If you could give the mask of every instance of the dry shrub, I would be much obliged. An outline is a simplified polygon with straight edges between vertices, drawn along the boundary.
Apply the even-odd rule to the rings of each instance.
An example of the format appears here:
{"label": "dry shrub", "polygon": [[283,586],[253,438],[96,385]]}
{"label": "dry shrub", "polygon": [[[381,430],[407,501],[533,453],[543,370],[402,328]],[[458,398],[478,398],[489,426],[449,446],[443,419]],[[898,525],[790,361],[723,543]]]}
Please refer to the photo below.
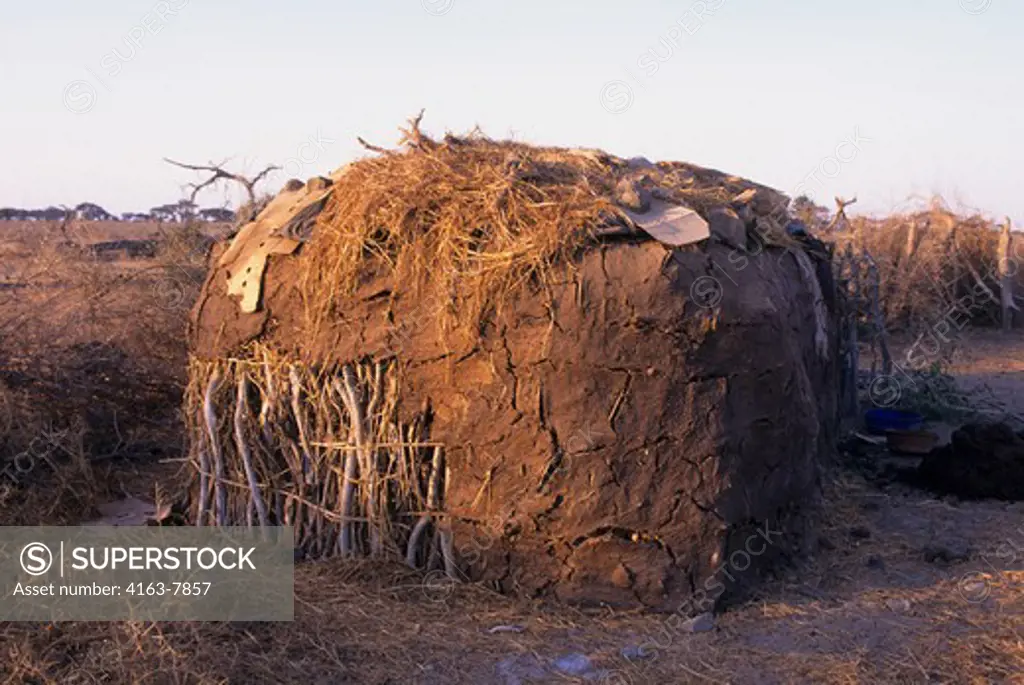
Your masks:
{"label": "dry shrub", "polygon": [[[1000,225],[978,214],[964,215],[951,210],[937,197],[926,210],[907,213],[899,213],[880,218],[858,217],[851,219],[846,229],[831,236],[842,250],[847,247],[867,249],[879,267],[880,302],[887,324],[894,329],[919,331],[936,327],[945,319],[953,326],[961,327],[965,325],[990,326],[1000,322],[998,259],[997,255]],[[1016,237],[1010,262],[1012,272],[1024,255],[1024,241]],[[1017,273],[1017,284],[1024,283]]]}
{"label": "dry shrub", "polygon": [[[20,511],[19,522],[66,519],[65,504],[81,513],[96,483],[88,465],[111,458],[157,456],[178,449],[181,440],[178,410],[183,389],[186,358],[183,339],[187,311],[202,281],[205,253],[193,249],[162,253],[155,259],[103,260],[75,241],[66,239],[66,226],[40,225],[16,261],[6,264],[5,282],[0,293],[0,477],[6,486],[7,512]],[[24,517],[38,514],[43,520],[30,521]],[[15,500],[27,506],[10,507]]]}
{"label": "dry shrub", "polygon": [[927,368],[912,368],[903,370],[900,400],[900,408],[917,412],[929,420],[942,421],[957,425],[967,422],[997,421],[1014,422],[1019,421],[987,387],[966,387],[948,371],[948,365],[941,361],[935,361]]}
{"label": "dry shrub", "polygon": [[216,237],[210,235],[209,228],[203,223],[189,222],[181,225],[161,226],[159,233],[159,240],[156,252],[156,266],[184,274],[190,282],[202,281],[205,274],[206,258],[211,248],[216,241]]}

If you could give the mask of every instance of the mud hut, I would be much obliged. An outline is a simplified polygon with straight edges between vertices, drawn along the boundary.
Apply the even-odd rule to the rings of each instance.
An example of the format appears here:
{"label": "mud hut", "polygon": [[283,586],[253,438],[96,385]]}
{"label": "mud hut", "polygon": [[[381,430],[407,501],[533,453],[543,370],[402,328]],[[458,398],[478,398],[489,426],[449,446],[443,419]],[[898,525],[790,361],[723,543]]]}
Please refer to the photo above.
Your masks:
{"label": "mud hut", "polygon": [[[212,253],[210,273],[192,314],[190,380],[185,409],[191,436],[190,515],[197,525],[284,525],[293,527],[302,555],[388,557],[510,591],[580,602],[668,609],[716,575],[741,584],[777,555],[802,546],[819,489],[819,466],[831,451],[836,418],[837,338],[829,256],[819,243],[790,230],[786,196],[750,181],[693,165],[620,159],[599,151],[543,148],[472,135],[432,140],[413,121],[397,150],[380,149],[326,177],[292,182],[250,223]],[[750,542],[767,525],[770,544]]]}

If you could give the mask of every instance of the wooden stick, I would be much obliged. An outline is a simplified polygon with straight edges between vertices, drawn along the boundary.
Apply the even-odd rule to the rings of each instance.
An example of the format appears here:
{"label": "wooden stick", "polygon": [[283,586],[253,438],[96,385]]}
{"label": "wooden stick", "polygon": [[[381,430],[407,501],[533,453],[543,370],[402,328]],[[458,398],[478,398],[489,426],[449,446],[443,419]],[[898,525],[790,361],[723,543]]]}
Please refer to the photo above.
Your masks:
{"label": "wooden stick", "polygon": [[[352,551],[352,540],[350,518],[352,514],[355,485],[357,474],[357,464],[358,452],[349,452],[346,456],[341,492],[342,525],[338,541],[342,555],[349,555]],[[363,419],[362,410],[356,394],[356,379],[351,365],[346,364],[343,369],[344,382],[342,396],[343,401],[347,406],[350,418],[351,434],[357,446],[362,445]]]}
{"label": "wooden stick", "polygon": [[199,492],[196,517],[195,526],[200,527],[204,526],[204,521],[206,512],[208,505],[209,491],[209,478],[207,474],[210,467],[209,463],[210,459],[207,453],[205,445],[200,444],[198,450],[200,475]]}
{"label": "wooden stick", "polygon": [[[213,399],[222,379],[221,369],[217,366],[210,380],[204,398],[204,415],[214,463],[214,521],[216,526],[224,526],[225,522],[227,502],[224,486],[224,470],[223,455],[218,441],[217,428],[217,422]],[[201,475],[201,486],[206,489],[207,485],[203,485]],[[203,471],[209,470],[208,463]]]}
{"label": "wooden stick", "polygon": [[849,244],[847,244],[847,253],[850,259],[851,273],[851,281],[853,285],[852,310],[849,316],[848,343],[848,349],[850,356],[850,375],[849,394],[847,400],[849,411],[854,416],[859,410],[858,384],[859,372],[858,327],[859,323],[860,299],[860,272],[858,263]]}
{"label": "wooden stick", "polygon": [[440,447],[435,447],[433,457],[431,471],[428,482],[428,512],[423,514],[417,522],[409,538],[406,553],[406,563],[412,568],[416,568],[416,559],[419,548],[420,539],[431,519],[433,511],[436,511],[438,498],[439,481],[442,464],[442,452]]}
{"label": "wooden stick", "polygon": [[266,391],[262,395],[262,403],[259,420],[263,435],[264,441],[268,450],[273,449],[272,430],[272,422],[276,419],[274,409],[277,405],[276,390],[268,353],[264,350],[264,361],[263,368],[265,377]]}
{"label": "wooden stick", "polygon": [[238,381],[234,423],[236,446],[242,459],[246,476],[252,499],[252,503],[256,510],[260,526],[264,528],[270,526],[268,510],[260,492],[259,485],[253,464],[251,452],[245,438],[244,427],[245,408],[247,403],[248,380],[245,372],[241,372]]}
{"label": "wooden stick", "polygon": [[440,555],[440,536],[435,536],[430,539],[429,546],[429,550],[426,555],[426,561],[423,570],[428,571],[435,569],[438,565],[438,558]]}
{"label": "wooden stick", "polygon": [[443,527],[439,532],[441,553],[442,558],[446,575],[451,579],[456,581],[460,580],[457,566],[455,562],[455,558],[453,536],[451,529],[447,527]]}
{"label": "wooden stick", "polygon": [[[386,442],[373,443],[373,446],[379,448],[408,448],[412,449],[430,447],[442,447],[445,445],[439,442],[425,441],[421,442],[413,441],[404,442],[400,441],[390,441]],[[311,446],[327,448],[340,451],[353,451],[358,449],[357,446],[348,443],[336,442],[310,442]]]}
{"label": "wooden stick", "polygon": [[291,386],[291,406],[296,422],[302,454],[302,478],[309,483],[309,471],[311,462],[309,444],[306,433],[305,416],[301,402],[301,384],[296,367],[292,364],[289,368],[289,378]]}
{"label": "wooden stick", "polygon": [[[944,242],[943,254],[950,255],[957,252],[957,237],[958,227],[954,218],[948,214],[943,213],[941,216],[946,229],[946,234]],[[960,284],[961,278],[960,259],[955,256],[948,260],[950,264],[953,276],[951,280],[952,286],[952,291],[950,295],[950,299],[955,302],[959,302]]]}
{"label": "wooden stick", "polygon": [[888,344],[885,323],[880,306],[880,278],[878,268],[876,263],[869,253],[865,250],[864,254],[869,264],[869,274],[871,290],[871,313],[876,331],[876,335],[882,356],[882,373],[887,376],[891,374],[892,366],[892,359]]}
{"label": "wooden stick", "polygon": [[909,226],[905,251],[905,259],[904,263],[908,265],[917,250],[918,244],[918,223],[916,219],[912,219]]}
{"label": "wooden stick", "polygon": [[[446,575],[452,580],[459,581],[460,579],[454,551],[454,538],[450,521],[440,530],[441,543],[441,547]],[[450,469],[446,466],[445,469],[445,490],[450,481],[451,475]]]}
{"label": "wooden stick", "polygon": [[[368,489],[367,496],[369,503],[366,514],[371,519],[370,528],[370,544],[371,554],[378,557],[383,555],[383,542],[380,527],[373,519],[372,512],[373,508],[380,506],[378,482],[379,471],[378,462],[378,450],[376,445],[366,447],[364,462],[363,477]],[[383,384],[384,363],[376,361],[373,367],[373,377],[371,383],[372,392],[366,410],[364,431],[369,432],[369,424],[375,416],[382,402],[384,389]],[[386,506],[382,508],[386,517]]]}
{"label": "wooden stick", "polygon": [[1010,258],[1012,240],[1011,229],[1011,220],[1007,218],[1001,232],[998,249],[998,267],[1001,295],[1001,313],[1002,327],[1004,331],[1011,331],[1013,324],[1013,310],[1017,309],[1013,295],[1013,281]]}

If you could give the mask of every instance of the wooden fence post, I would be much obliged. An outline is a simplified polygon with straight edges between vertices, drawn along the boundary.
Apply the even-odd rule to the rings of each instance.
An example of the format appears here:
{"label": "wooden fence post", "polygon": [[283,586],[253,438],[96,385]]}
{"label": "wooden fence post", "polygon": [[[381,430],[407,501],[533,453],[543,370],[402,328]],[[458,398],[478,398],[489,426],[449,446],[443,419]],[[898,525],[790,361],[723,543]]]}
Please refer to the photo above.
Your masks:
{"label": "wooden fence post", "polygon": [[1001,317],[1003,330],[1008,331],[1012,329],[1013,314],[1011,310],[1016,309],[1013,294],[1013,278],[1010,265],[1010,259],[1012,238],[1011,231],[1011,220],[1007,218],[1001,232],[999,243],[998,266],[1001,295]]}
{"label": "wooden fence post", "polygon": [[[892,359],[888,343],[885,322],[881,309],[880,300],[880,276],[877,264],[868,251],[864,250],[863,255],[868,267],[870,308],[869,312],[875,331],[875,338],[872,343],[873,347],[877,341],[882,358],[882,374],[889,376],[892,371]],[[872,363],[874,370],[874,359]]]}
{"label": "wooden fence post", "polygon": [[847,331],[848,361],[849,382],[847,386],[848,395],[846,399],[849,415],[857,415],[859,407],[859,394],[858,390],[859,366],[858,330],[861,294],[859,265],[851,244],[847,243],[846,255],[850,265],[850,280],[853,289],[852,296],[847,302],[852,302],[852,309],[848,313],[849,327]]}
{"label": "wooden fence post", "polygon": [[906,244],[902,262],[908,265],[916,253],[918,246],[919,226],[916,218],[912,218],[908,230]]}

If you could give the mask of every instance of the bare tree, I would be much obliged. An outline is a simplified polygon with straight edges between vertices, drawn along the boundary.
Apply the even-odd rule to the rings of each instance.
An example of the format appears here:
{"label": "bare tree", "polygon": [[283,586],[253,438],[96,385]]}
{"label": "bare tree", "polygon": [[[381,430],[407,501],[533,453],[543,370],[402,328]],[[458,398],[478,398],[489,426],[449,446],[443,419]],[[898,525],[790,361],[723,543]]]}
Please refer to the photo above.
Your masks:
{"label": "bare tree", "polygon": [[190,201],[195,202],[197,196],[200,191],[215,184],[219,181],[224,180],[234,181],[244,186],[249,198],[249,206],[256,206],[256,200],[255,187],[270,173],[281,168],[275,165],[269,165],[252,178],[224,170],[225,161],[218,164],[212,162],[207,165],[195,165],[179,162],[165,157],[163,161],[188,170],[210,174],[209,178],[199,183],[191,183],[185,186],[192,189]]}

